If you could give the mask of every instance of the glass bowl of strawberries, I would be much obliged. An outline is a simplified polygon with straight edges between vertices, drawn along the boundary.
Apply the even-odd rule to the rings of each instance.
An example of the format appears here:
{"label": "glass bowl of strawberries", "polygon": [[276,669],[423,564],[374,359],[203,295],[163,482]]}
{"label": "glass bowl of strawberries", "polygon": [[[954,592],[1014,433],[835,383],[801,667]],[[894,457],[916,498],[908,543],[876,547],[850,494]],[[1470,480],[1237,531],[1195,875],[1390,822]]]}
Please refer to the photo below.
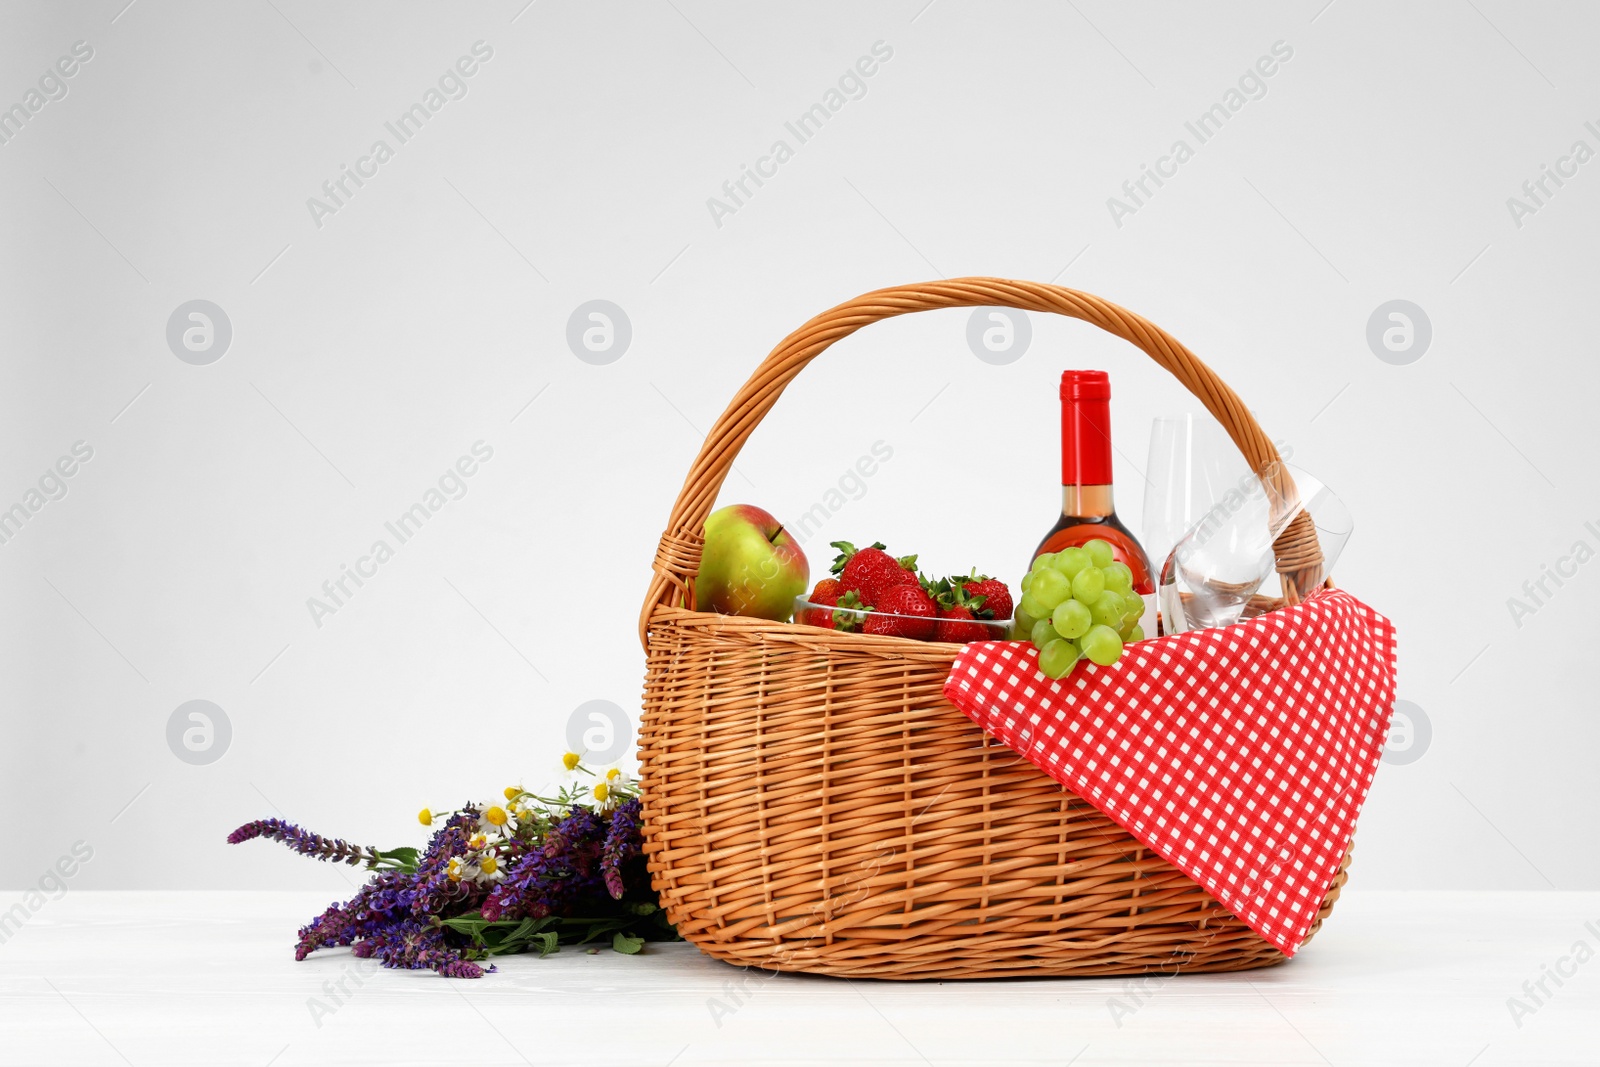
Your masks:
{"label": "glass bowl of strawberries", "polygon": [[965,576],[930,579],[916,569],[916,556],[893,557],[879,543],[859,550],[846,541],[833,543],[841,551],[832,568],[833,576],[820,580],[810,592],[794,599],[794,622],[839,631],[938,642],[957,643],[1006,640],[1011,637],[1012,595],[1003,582],[972,572]]}

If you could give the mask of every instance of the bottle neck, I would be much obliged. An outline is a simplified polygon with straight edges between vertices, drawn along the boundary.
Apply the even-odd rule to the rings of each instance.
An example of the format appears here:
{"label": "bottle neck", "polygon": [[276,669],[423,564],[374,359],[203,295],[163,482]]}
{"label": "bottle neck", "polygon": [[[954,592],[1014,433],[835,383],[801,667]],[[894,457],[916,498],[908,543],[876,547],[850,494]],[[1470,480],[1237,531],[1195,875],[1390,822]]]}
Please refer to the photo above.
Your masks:
{"label": "bottle neck", "polygon": [[1063,395],[1061,400],[1062,410],[1062,473],[1061,484],[1065,487],[1105,487],[1109,512],[1109,488],[1113,481],[1109,389],[1103,395],[1086,397]]}
{"label": "bottle neck", "polygon": [[1099,518],[1111,516],[1114,512],[1112,489],[1110,483],[1101,485],[1063,485],[1062,490],[1062,515],[1071,518]]}

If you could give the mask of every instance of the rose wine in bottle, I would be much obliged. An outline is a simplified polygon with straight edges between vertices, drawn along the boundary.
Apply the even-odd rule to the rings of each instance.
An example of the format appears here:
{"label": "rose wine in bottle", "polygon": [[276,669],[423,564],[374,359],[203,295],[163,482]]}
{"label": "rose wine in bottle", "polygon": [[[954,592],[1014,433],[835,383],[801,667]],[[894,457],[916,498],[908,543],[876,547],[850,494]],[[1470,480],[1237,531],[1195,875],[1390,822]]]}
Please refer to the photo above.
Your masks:
{"label": "rose wine in bottle", "polygon": [[1098,539],[1111,543],[1115,559],[1125,564],[1132,573],[1132,590],[1145,598],[1146,612],[1141,624],[1148,635],[1155,636],[1155,576],[1142,546],[1117,516],[1113,505],[1109,378],[1103,370],[1065,370],[1061,380],[1062,508],[1060,517],[1035,550],[1033,558]]}

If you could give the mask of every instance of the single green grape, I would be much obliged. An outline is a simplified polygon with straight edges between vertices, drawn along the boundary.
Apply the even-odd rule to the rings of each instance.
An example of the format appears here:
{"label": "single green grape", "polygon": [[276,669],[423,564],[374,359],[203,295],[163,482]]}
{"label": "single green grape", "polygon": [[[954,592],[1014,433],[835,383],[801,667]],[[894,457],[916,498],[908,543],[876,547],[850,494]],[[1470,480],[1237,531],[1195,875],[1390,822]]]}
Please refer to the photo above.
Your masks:
{"label": "single green grape", "polygon": [[1095,625],[1079,642],[1082,654],[1100,666],[1108,666],[1114,663],[1120,658],[1123,648],[1123,640],[1113,628],[1103,625]]}
{"label": "single green grape", "polygon": [[1073,578],[1090,564],[1088,554],[1084,549],[1077,547],[1069,547],[1056,554],[1053,567],[1061,572],[1069,578]]}
{"label": "single green grape", "polygon": [[1030,633],[1034,624],[1040,620],[1018,607],[1013,617],[1013,622],[1018,631],[1025,636]]}
{"label": "single green grape", "polygon": [[1132,587],[1132,572],[1126,565],[1115,560],[1109,565],[1102,569],[1106,588],[1124,594],[1130,592]]}
{"label": "single green grape", "polygon": [[1123,620],[1124,603],[1121,596],[1111,591],[1106,591],[1090,604],[1090,608],[1093,624],[1117,628]]}
{"label": "single green grape", "polygon": [[1070,640],[1058,639],[1050,642],[1041,649],[1039,655],[1039,665],[1042,672],[1051,679],[1060,679],[1070,673],[1079,658],[1079,650]]}
{"label": "single green grape", "polygon": [[1053,605],[1046,605],[1035,592],[1031,591],[1024,594],[1020,602],[1020,607],[1023,613],[1036,619],[1048,618],[1053,610]]}
{"label": "single green grape", "polygon": [[1143,616],[1146,605],[1144,598],[1138,593],[1131,593],[1122,594],[1124,602],[1123,617],[1137,619]]}
{"label": "single green grape", "polygon": [[1118,560],[1117,549],[1111,542],[1101,538],[1097,538],[1084,543],[1083,548],[1088,555],[1090,562],[1090,566],[1103,570]]}
{"label": "single green grape", "polygon": [[1048,569],[1052,566],[1056,553],[1046,553],[1041,554],[1033,560],[1030,570],[1036,572]]}
{"label": "single green grape", "polygon": [[1066,577],[1052,568],[1037,572],[1028,595],[1035,598],[1047,608],[1043,614],[1047,614],[1072,593],[1072,585]]}
{"label": "single green grape", "polygon": [[1066,600],[1057,606],[1050,620],[1054,629],[1059,636],[1070,640],[1079,638],[1090,629],[1094,622],[1089,607],[1074,598]]}
{"label": "single green grape", "polygon": [[1049,620],[1040,620],[1034,624],[1030,632],[1030,641],[1041,649],[1052,641],[1058,639],[1060,635],[1056,632]]}
{"label": "single green grape", "polygon": [[1033,572],[1031,571],[1023,576],[1019,584],[1022,593],[1027,593],[1031,587],[1033,576]]}
{"label": "single green grape", "polygon": [[1110,565],[1114,560],[1114,547],[1108,542],[1099,538],[1087,541],[1083,547],[1088,554],[1091,562],[1096,568],[1104,568]]}
{"label": "single green grape", "polygon": [[1073,597],[1087,604],[1092,604],[1099,598],[1106,588],[1103,572],[1095,567],[1087,567],[1079,572],[1071,581],[1071,590]]}
{"label": "single green grape", "polygon": [[1125,645],[1141,641],[1145,639],[1145,635],[1142,628],[1139,624],[1135,623],[1130,632],[1124,640]]}

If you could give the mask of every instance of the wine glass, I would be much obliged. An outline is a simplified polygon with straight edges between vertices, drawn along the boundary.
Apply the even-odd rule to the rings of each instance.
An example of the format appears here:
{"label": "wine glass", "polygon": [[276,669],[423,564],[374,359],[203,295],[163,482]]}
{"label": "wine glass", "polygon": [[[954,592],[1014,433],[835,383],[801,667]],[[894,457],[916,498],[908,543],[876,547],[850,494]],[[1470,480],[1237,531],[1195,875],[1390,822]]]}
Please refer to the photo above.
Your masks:
{"label": "wine glass", "polygon": [[1296,466],[1281,464],[1286,479],[1273,470],[1260,477],[1250,474],[1231,487],[1180,539],[1163,564],[1158,590],[1163,634],[1231,625],[1242,618],[1262,585],[1276,570],[1275,543],[1296,522],[1303,526],[1299,548],[1286,563],[1296,588],[1306,594],[1322,583],[1353,531],[1353,522],[1345,505],[1323,482]]}
{"label": "wine glass", "polygon": [[1152,561],[1164,561],[1178,541],[1232,488],[1250,474],[1248,466],[1219,423],[1208,414],[1187,414],[1158,417],[1152,421],[1142,525],[1143,543]]}

